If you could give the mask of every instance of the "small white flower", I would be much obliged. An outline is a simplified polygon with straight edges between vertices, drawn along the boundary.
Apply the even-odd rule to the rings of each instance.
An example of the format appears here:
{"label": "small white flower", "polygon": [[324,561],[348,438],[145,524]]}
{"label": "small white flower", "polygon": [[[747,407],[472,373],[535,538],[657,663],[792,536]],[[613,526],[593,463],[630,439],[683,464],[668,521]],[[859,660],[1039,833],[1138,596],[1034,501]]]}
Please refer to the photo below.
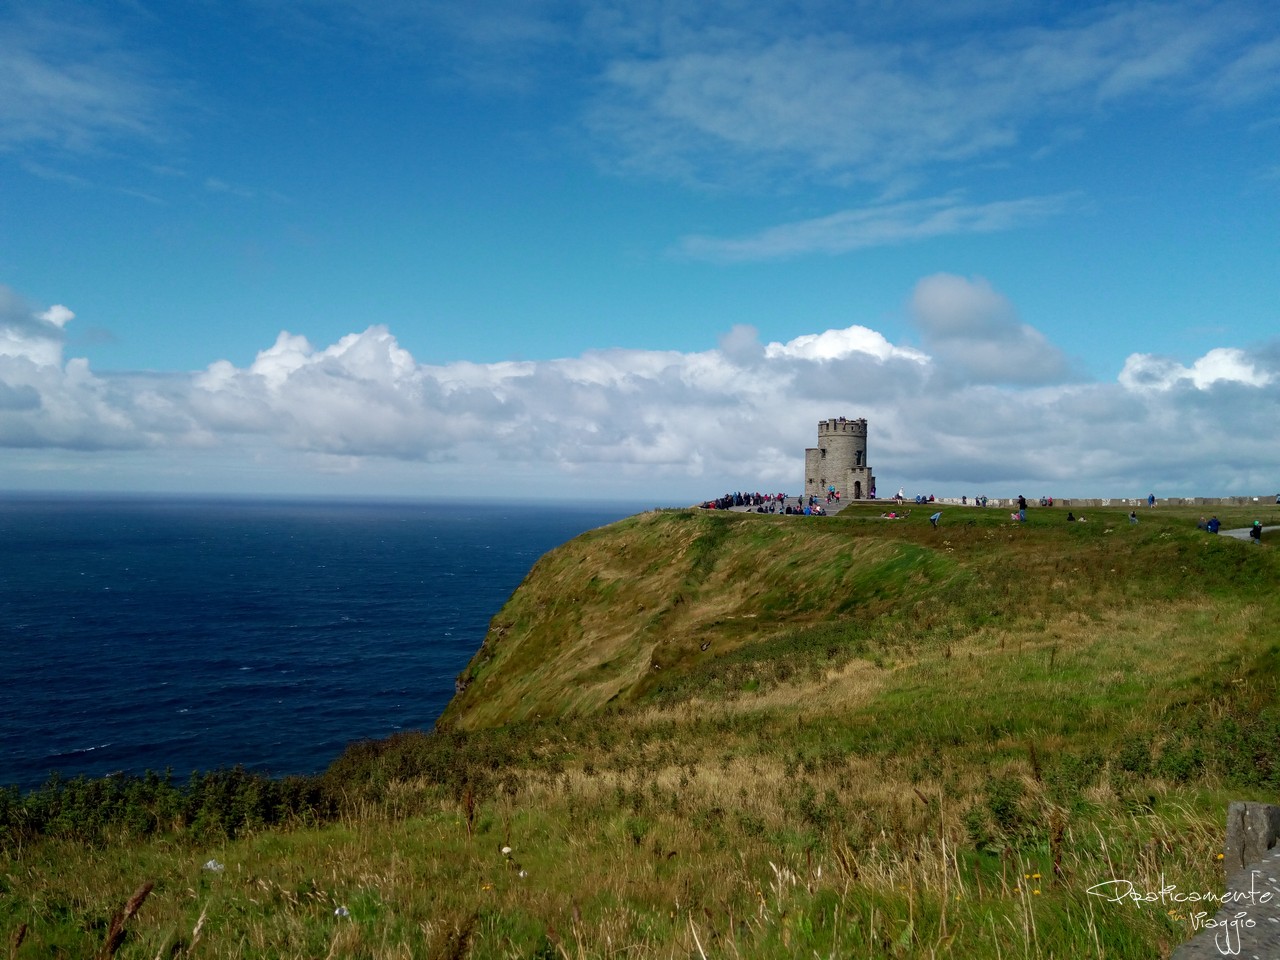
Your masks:
{"label": "small white flower", "polygon": [[347,907],[343,906],[339,906],[334,910],[334,915],[338,917],[349,917],[349,911]]}
{"label": "small white flower", "polygon": [[505,857],[510,857],[513,849],[509,846],[504,846],[501,848],[501,852]]}
{"label": "small white flower", "polygon": [[518,875],[521,878],[526,878],[528,875],[527,871],[521,868]]}
{"label": "small white flower", "polygon": [[215,859],[211,859],[203,865],[203,869],[212,872],[224,872],[225,866]]}

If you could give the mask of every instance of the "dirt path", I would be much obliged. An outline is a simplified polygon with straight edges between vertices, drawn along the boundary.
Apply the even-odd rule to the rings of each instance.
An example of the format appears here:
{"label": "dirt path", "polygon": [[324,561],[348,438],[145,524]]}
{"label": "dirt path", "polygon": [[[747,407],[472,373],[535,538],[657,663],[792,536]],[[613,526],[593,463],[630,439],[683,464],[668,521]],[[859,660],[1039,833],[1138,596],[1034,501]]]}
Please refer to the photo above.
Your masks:
{"label": "dirt path", "polygon": [[[1219,531],[1221,534],[1233,537],[1239,539],[1246,540],[1250,538],[1250,527],[1241,528],[1228,530],[1224,529]],[[1280,530],[1280,526],[1273,525],[1262,527],[1264,535],[1269,532]]]}

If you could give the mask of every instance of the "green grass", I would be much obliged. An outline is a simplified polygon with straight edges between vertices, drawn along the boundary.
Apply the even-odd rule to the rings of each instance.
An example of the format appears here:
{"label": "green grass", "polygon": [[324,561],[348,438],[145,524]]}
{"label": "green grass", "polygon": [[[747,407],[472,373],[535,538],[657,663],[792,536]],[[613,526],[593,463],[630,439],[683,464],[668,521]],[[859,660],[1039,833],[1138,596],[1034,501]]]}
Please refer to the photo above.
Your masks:
{"label": "green grass", "polygon": [[[156,885],[125,929],[116,957],[861,957],[1160,957],[1192,935],[1192,916],[1091,897],[1091,885],[1122,877],[1142,889],[1221,890],[1218,854],[1229,799],[1272,799],[1280,785],[1280,636],[1275,551],[1194,530],[1201,508],[1147,510],[1130,526],[1126,509],[1087,510],[1088,524],[1065,524],[1065,510],[1031,510],[1026,525],[1009,524],[1007,511],[949,508],[938,531],[921,515],[893,522],[860,505],[827,519],[661,511],[589,533],[543,558],[499,614],[439,732],[355,744],[321,777],[275,782],[228,770],[183,781],[162,777],[56,782],[27,795],[0,791],[0,935],[16,957],[95,956],[115,915],[145,880]],[[1218,513],[1228,527],[1255,518],[1243,509]]]}

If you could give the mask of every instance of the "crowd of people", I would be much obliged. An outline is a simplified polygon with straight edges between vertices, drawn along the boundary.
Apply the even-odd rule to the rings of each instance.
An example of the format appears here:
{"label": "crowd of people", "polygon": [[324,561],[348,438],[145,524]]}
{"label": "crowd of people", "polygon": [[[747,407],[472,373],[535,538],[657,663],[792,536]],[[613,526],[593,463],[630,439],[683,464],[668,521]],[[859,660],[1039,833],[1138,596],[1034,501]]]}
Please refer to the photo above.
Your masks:
{"label": "crowd of people", "polygon": [[786,494],[782,493],[770,494],[756,493],[745,493],[738,491],[731,493],[727,493],[720,497],[713,500],[704,501],[700,506],[705,509],[717,509],[726,510],[735,507],[762,508],[759,512],[776,513],[786,501]]}
{"label": "crowd of people", "polygon": [[[725,494],[720,497],[702,502],[699,506],[703,509],[714,510],[728,510],[734,508],[743,508],[759,513],[795,515],[826,515],[827,511],[817,495],[811,495],[807,498],[796,497],[794,504],[788,502],[788,495],[784,493],[769,494],[759,493],[746,493],[739,491]],[[839,497],[833,492],[826,497],[826,504],[838,501]]]}

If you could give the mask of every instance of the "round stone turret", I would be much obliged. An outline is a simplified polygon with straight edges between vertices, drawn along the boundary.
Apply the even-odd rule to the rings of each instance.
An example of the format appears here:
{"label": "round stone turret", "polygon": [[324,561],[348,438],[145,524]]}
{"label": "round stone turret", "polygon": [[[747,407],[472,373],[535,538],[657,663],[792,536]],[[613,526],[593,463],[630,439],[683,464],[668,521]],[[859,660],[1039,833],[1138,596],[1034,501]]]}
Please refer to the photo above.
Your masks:
{"label": "round stone turret", "polygon": [[870,498],[874,496],[875,482],[867,462],[867,420],[840,417],[821,421],[818,425],[818,447],[806,449],[805,465],[806,469],[804,489],[806,497],[815,496],[822,498],[838,494],[842,500]]}

